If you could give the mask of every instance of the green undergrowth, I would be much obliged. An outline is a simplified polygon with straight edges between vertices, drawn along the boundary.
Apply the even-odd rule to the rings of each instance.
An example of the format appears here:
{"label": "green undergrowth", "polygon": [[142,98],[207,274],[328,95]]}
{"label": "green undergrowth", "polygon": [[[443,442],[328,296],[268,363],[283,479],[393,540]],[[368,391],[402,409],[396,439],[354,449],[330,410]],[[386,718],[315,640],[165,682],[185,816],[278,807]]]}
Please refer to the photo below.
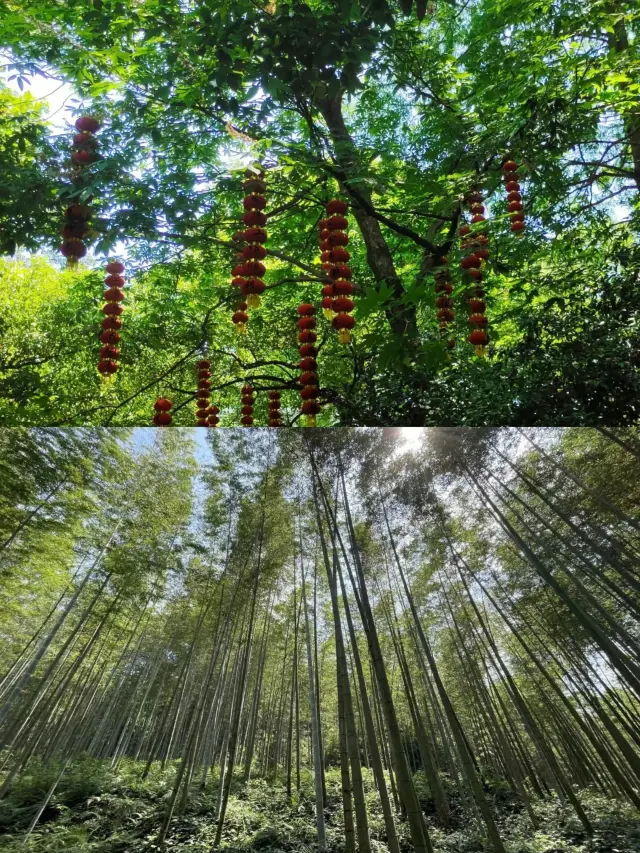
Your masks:
{"label": "green undergrowth", "polygon": [[[37,851],[44,853],[136,853],[160,851],[157,835],[171,790],[176,765],[167,766],[163,771],[155,766],[145,780],[141,779],[143,766],[129,762],[112,769],[109,764],[87,759],[70,765],[34,832],[25,840],[26,829],[60,769],[53,765],[33,765],[0,803],[0,849],[9,853]],[[535,804],[539,827],[534,832],[526,815],[505,784],[497,780],[486,785],[508,853],[630,853],[640,851],[640,813],[629,806],[587,790],[579,795],[595,829],[593,839],[589,839],[570,809],[555,799]],[[248,785],[233,781],[221,847],[227,853],[257,851],[268,853],[316,853],[313,784],[310,774],[303,772],[300,791],[289,802],[282,779],[253,778]],[[195,779],[188,806],[176,814],[163,849],[176,853],[210,851],[215,834],[218,781],[215,775],[203,790]],[[490,851],[481,829],[468,814],[454,786],[446,780],[453,816],[448,828],[438,824],[426,780],[417,773],[416,786],[428,821],[435,853],[484,853]],[[328,849],[333,853],[344,851],[339,770],[327,770],[326,822]],[[382,814],[370,771],[364,771],[373,853],[387,852]],[[398,829],[403,853],[411,851],[407,825],[398,820]]]}

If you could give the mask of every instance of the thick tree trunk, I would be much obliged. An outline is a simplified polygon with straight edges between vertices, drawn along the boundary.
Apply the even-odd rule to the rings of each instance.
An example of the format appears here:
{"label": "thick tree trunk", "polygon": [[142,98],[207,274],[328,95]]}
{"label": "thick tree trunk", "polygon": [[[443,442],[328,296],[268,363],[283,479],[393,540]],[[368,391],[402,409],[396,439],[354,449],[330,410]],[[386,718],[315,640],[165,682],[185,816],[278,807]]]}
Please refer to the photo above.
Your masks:
{"label": "thick tree trunk", "polygon": [[[382,232],[379,221],[368,213],[355,199],[352,203],[352,209],[366,246],[367,261],[376,281],[378,287],[385,284],[391,292],[390,302],[386,309],[386,316],[393,331],[399,335],[414,335],[416,330],[415,310],[403,303],[404,289],[396,270],[391,252]],[[363,168],[359,160],[358,151],[345,123],[342,111],[342,92],[332,98],[327,97],[319,101],[318,105],[329,130],[333,143],[337,165],[346,177],[347,192],[352,179],[360,196],[371,206],[371,196],[361,179]]]}

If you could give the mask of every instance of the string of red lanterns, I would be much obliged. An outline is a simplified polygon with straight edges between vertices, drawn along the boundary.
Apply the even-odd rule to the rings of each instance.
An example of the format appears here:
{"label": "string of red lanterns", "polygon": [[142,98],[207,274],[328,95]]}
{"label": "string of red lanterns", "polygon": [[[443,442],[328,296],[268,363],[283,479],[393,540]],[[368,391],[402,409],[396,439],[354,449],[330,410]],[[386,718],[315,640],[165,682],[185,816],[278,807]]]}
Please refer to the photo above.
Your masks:
{"label": "string of red lanterns", "polygon": [[106,288],[104,292],[105,303],[102,309],[105,316],[101,323],[100,341],[102,345],[100,351],[100,359],[97,366],[98,371],[105,377],[115,374],[119,368],[119,350],[117,346],[121,339],[120,332],[122,325],[121,317],[123,310],[121,303],[124,299],[123,287],[125,282],[123,275],[125,268],[120,261],[110,261],[105,268],[107,274],[104,280]]}
{"label": "string of red lanterns", "polygon": [[156,413],[153,417],[153,424],[156,426],[169,426],[172,421],[172,417],[170,413],[172,407],[172,403],[168,398],[159,397],[154,404],[154,409]]}
{"label": "string of red lanterns", "polygon": [[257,173],[246,170],[243,188],[247,194],[243,200],[244,213],[243,220],[246,230],[233,236],[236,241],[246,243],[241,254],[240,263],[234,266],[232,284],[238,287],[244,298],[241,304],[237,306],[232,319],[238,331],[245,334],[248,318],[247,309],[258,307],[260,300],[260,296],[264,291],[266,286],[262,278],[267,270],[263,262],[268,252],[264,245],[268,239],[265,227],[267,220],[264,210],[266,206],[264,172]]}
{"label": "string of red lanterns", "polygon": [[[437,313],[441,335],[446,338],[448,325],[455,319],[455,313],[451,296],[453,289],[453,285],[449,268],[448,269],[449,260],[447,256],[441,256],[438,267],[434,273]],[[452,349],[455,345],[455,339],[451,338],[447,340],[447,346]]]}
{"label": "string of red lanterns", "polygon": [[282,426],[281,414],[280,410],[281,404],[281,393],[277,390],[271,390],[268,395],[268,425],[271,427],[278,427]]}
{"label": "string of red lanterns", "polygon": [[353,285],[350,280],[352,275],[351,269],[346,265],[351,256],[347,248],[349,238],[347,233],[348,221],[345,215],[348,209],[347,203],[339,199],[333,199],[327,203],[325,208],[328,218],[320,221],[327,226],[321,230],[321,236],[328,232],[328,236],[320,243],[323,253],[327,251],[327,262],[331,264],[328,274],[333,283],[325,289],[331,288],[330,294],[323,289],[323,309],[325,309],[325,298],[332,297],[330,309],[334,314],[332,321],[333,328],[337,330],[339,342],[345,344],[349,342],[356,320],[350,315],[355,306],[352,299]]}
{"label": "string of red lanterns", "polygon": [[299,352],[301,358],[298,367],[302,371],[298,381],[301,386],[300,395],[302,399],[301,413],[306,416],[308,426],[316,426],[316,417],[321,408],[317,400],[319,393],[319,384],[317,370],[317,349],[315,345],[317,340],[315,315],[316,309],[314,305],[309,303],[303,303],[298,306],[299,317],[297,325],[299,331],[298,338],[300,343]]}
{"label": "string of red lanterns", "polygon": [[202,359],[197,364],[196,415],[196,426],[209,426],[208,418],[209,416],[210,391],[211,384],[210,379],[211,375],[210,370],[210,362],[206,359]]}
{"label": "string of red lanterns", "polygon": [[255,399],[254,396],[254,390],[250,384],[245,384],[241,390],[241,400],[242,404],[241,411],[241,424],[244,426],[251,426],[253,423],[253,415]]}
{"label": "string of red lanterns", "polygon": [[[318,221],[320,246],[321,252],[321,266],[328,276],[334,265],[330,259],[330,250],[323,247],[331,233],[327,226],[328,221],[325,217]],[[334,316],[332,308],[333,299],[335,295],[334,290],[333,283],[328,283],[323,286],[321,293],[322,296],[321,303],[323,314],[330,322]]]}
{"label": "string of red lanterns", "polygon": [[[91,217],[91,210],[89,206],[76,201],[66,209],[62,233],[63,241],[60,247],[61,254],[67,258],[68,266],[75,266],[81,258],[87,254],[87,248],[82,238],[86,235],[89,230],[88,222]],[[98,160],[98,140],[94,135],[100,126],[99,121],[91,116],[80,116],[75,123],[75,127],[78,132],[73,139],[73,147],[71,157],[72,168],[71,175],[73,184],[77,187],[81,185],[85,168]]]}
{"label": "string of red lanterns", "polygon": [[[466,275],[474,284],[474,290],[473,295],[466,294],[467,303],[470,310],[469,323],[472,329],[467,339],[474,346],[476,356],[481,357],[486,356],[486,346],[490,340],[486,328],[489,320],[485,317],[486,305],[483,299],[485,292],[481,283],[484,277],[483,268],[489,256],[488,243],[488,238],[484,231],[477,229],[472,229],[470,225],[466,223],[458,230],[461,237],[461,249],[467,253],[461,260],[460,265]],[[486,221],[484,214],[485,209],[481,192],[474,190],[468,197],[468,201],[472,225],[478,225]]]}
{"label": "string of red lanterns", "polygon": [[509,158],[503,165],[503,179],[507,196],[507,208],[510,215],[511,223],[511,231],[517,237],[522,237],[524,233],[525,227],[521,190],[517,173],[518,165],[513,159]]}

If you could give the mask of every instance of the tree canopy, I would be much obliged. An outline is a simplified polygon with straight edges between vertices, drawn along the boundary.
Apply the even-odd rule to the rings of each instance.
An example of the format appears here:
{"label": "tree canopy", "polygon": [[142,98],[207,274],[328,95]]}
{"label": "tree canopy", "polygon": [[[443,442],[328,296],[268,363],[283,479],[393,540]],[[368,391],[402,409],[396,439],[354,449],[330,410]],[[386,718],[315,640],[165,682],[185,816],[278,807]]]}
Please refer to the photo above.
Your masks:
{"label": "tree canopy", "polygon": [[640,828],[638,748],[640,743],[638,431],[447,429],[404,432],[384,430],[65,431],[49,430],[0,433],[0,533],[0,832],[9,833],[7,849],[127,850],[302,849],[314,844],[328,851],[527,850],[632,850]]}
{"label": "tree canopy", "polygon": [[[97,272],[58,273],[44,266],[7,262],[2,266],[5,332],[9,343],[0,363],[3,423],[148,424],[154,393],[169,393],[184,410],[177,423],[191,423],[195,359],[207,349],[215,361],[213,383],[226,425],[238,423],[239,388],[248,378],[259,390],[283,389],[287,423],[297,423],[296,305],[318,301],[327,272],[321,269],[316,228],[326,202],[336,196],[348,201],[356,322],[351,344],[341,345],[327,322],[319,325],[320,424],[610,424],[635,422],[638,414],[638,192],[640,188],[640,116],[636,8],[622,0],[600,3],[493,0],[420,4],[406,15],[393,2],[249,2],[77,2],[9,1],[0,26],[0,43],[10,50],[12,73],[23,79],[42,72],[73,85],[83,110],[99,118],[100,160],[86,168],[81,197],[92,196],[92,267],[125,247],[128,267],[120,374],[105,385],[95,373],[101,289]],[[6,153],[0,160],[9,230],[3,246],[55,247],[64,209],[75,193],[66,173],[72,137],[57,133],[46,161],[28,152],[45,141],[32,113],[25,128],[18,99],[9,113]],[[257,161],[264,168],[267,187],[267,288],[260,307],[249,312],[248,337],[237,335],[231,320],[236,298],[230,284],[242,208],[244,167]],[[462,255],[458,231],[468,213],[466,199],[477,189],[486,203],[489,259],[483,273],[489,335],[488,358],[478,358],[468,341],[468,281],[458,266]],[[526,226],[522,240],[512,235],[500,168],[509,155],[518,163]],[[455,315],[444,335],[439,328],[433,274],[444,255],[450,257]],[[19,288],[42,292],[16,305]]]}

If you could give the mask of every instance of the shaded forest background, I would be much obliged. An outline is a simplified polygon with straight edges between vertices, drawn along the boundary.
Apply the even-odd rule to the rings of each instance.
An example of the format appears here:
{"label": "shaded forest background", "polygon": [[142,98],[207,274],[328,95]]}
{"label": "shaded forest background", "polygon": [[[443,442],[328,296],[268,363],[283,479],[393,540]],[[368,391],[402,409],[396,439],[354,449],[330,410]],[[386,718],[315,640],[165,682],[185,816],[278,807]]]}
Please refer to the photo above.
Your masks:
{"label": "shaded forest background", "polygon": [[[478,0],[429,4],[423,21],[390,2],[197,2],[188,6],[163,2],[10,2],[0,24],[6,72],[25,93],[0,90],[3,119],[0,129],[0,233],[3,252],[23,254],[0,263],[3,348],[0,354],[0,418],[3,424],[120,425],[149,424],[155,395],[172,396],[178,424],[191,425],[195,360],[206,348],[215,361],[214,388],[224,425],[238,424],[239,389],[248,379],[259,390],[282,388],[286,423],[297,423],[295,308],[302,300],[318,301],[322,283],[316,229],[323,203],[338,193],[350,202],[352,266],[358,290],[354,344],[340,347],[327,325],[320,334],[321,425],[450,424],[587,425],[636,423],[638,415],[638,189],[640,185],[640,98],[637,8],[628,2]],[[86,169],[80,195],[93,195],[91,271],[61,272],[55,262],[25,260],[24,249],[55,252],[65,206],[75,191],[67,181],[72,131],[46,126],[41,107],[26,91],[36,75],[72,86],[74,113],[90,111],[101,119],[100,161]],[[234,298],[230,282],[241,210],[243,166],[259,160],[267,170],[269,253],[265,299],[251,315],[249,338],[240,340],[231,322]],[[469,343],[458,234],[467,194],[477,186],[487,198],[491,258],[486,270],[489,359],[476,359]],[[121,370],[115,382],[102,383],[96,372],[101,296],[99,260],[124,250],[129,264]],[[432,269],[442,255],[449,254],[455,280],[455,350],[448,350],[438,330]],[[527,231],[520,241],[511,234],[499,169],[507,153],[519,162]]]}
{"label": "shaded forest background", "polygon": [[640,442],[637,431],[557,430],[219,430],[12,430],[0,431],[0,838],[9,850],[239,850],[432,851],[619,851],[636,849],[640,840],[639,487]]}

